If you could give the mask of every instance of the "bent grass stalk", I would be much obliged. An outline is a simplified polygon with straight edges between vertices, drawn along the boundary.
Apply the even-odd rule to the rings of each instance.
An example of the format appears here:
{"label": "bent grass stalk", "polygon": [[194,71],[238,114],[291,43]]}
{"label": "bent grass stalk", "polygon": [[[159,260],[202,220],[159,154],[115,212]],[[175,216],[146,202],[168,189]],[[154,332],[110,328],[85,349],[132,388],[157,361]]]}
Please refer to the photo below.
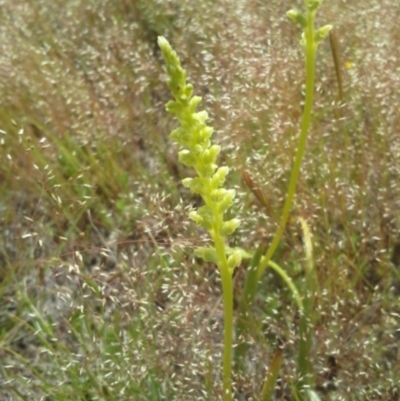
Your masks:
{"label": "bent grass stalk", "polygon": [[303,308],[301,310],[299,328],[298,370],[299,376],[299,381],[297,384],[298,393],[300,398],[313,391],[314,380],[310,358],[312,343],[312,331],[316,318],[316,314],[314,309],[315,305],[315,297],[318,290],[318,280],[315,269],[313,258],[313,247],[310,229],[306,221],[301,218],[300,221],[303,234],[303,244],[306,263],[305,276]]}

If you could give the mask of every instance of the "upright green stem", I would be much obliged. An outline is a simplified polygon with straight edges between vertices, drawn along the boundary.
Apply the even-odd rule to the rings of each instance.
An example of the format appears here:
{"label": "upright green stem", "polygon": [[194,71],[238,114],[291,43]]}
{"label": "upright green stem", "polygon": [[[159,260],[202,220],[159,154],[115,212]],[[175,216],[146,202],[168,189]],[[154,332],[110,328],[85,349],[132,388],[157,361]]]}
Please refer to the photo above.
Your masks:
{"label": "upright green stem", "polygon": [[269,248],[266,253],[265,257],[257,268],[257,280],[259,280],[268,265],[278,246],[283,234],[288,221],[300,173],[301,165],[306,146],[309,128],[311,124],[314,93],[315,69],[315,63],[316,45],[314,39],[314,21],[315,17],[314,13],[309,13],[309,22],[305,33],[306,37],[305,54],[306,80],[306,87],[305,102],[301,126],[301,130],[294,162],[289,183],[288,190],[280,220],[280,223]]}
{"label": "upright green stem", "polygon": [[[223,295],[224,319],[224,339],[223,362],[223,392],[224,401],[232,401],[232,385],[231,381],[232,359],[232,348],[233,318],[233,285],[232,274],[229,268],[226,256],[225,242],[223,237],[218,234],[220,230],[217,226],[212,236],[217,254],[220,261],[219,271],[221,276]],[[220,224],[217,223],[216,226]]]}
{"label": "upright green stem", "polygon": [[[249,272],[246,278],[242,300],[247,306],[244,310],[248,310],[248,306],[252,304],[256,293],[257,283],[268,265],[279,244],[288,221],[293,201],[300,172],[301,164],[305,150],[309,128],[311,123],[314,92],[315,61],[316,47],[314,40],[314,15],[310,15],[310,20],[305,33],[307,40],[305,47],[306,85],[305,104],[302,118],[301,129],[297,150],[291,174],[286,197],[278,228],[268,249],[264,257],[256,269],[256,272]],[[244,322],[243,318],[238,320]]]}
{"label": "upright green stem", "polygon": [[[322,0],[310,0],[306,2],[307,12],[305,16],[296,11],[289,11],[288,16],[302,26],[304,32],[302,42],[304,48],[306,75],[306,86],[305,101],[298,144],[289,182],[288,189],[278,227],[272,241],[260,263],[256,266],[252,265],[246,277],[245,283],[240,305],[240,316],[238,320],[237,333],[238,339],[246,331],[246,327],[248,320],[248,315],[256,293],[258,282],[271,260],[280,242],[289,218],[290,212],[293,202],[297,184],[299,178],[301,165],[306,146],[308,133],[311,124],[314,93],[315,67],[315,59],[318,42],[322,40],[329,32],[332,26],[326,26],[315,31],[314,26],[316,11]],[[245,347],[238,347],[242,355]]]}
{"label": "upright green stem", "polygon": [[221,275],[223,291],[224,317],[224,340],[223,363],[223,381],[224,401],[232,401],[231,369],[232,365],[232,343],[233,321],[233,283],[231,274],[226,269],[221,269]]}

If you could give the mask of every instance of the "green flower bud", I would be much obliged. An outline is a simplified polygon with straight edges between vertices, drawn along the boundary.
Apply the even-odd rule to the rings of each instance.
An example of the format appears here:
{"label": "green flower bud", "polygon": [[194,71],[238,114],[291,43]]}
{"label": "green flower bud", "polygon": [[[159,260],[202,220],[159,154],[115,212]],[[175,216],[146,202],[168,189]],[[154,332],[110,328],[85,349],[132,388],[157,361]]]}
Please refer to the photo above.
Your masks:
{"label": "green flower bud", "polygon": [[188,142],[190,142],[190,131],[184,126],[180,126],[171,132],[170,137],[172,139],[182,146],[188,146]]}
{"label": "green flower bud", "polygon": [[194,96],[194,97],[190,99],[189,104],[189,111],[192,113],[194,113],[197,106],[201,103],[202,99],[202,98],[198,96]]}
{"label": "green flower bud", "polygon": [[224,184],[225,180],[226,177],[229,172],[229,168],[225,166],[224,167],[220,167],[213,176],[212,179],[211,184],[212,188],[218,188],[222,186]]}
{"label": "green flower bud", "polygon": [[240,252],[234,252],[228,259],[228,266],[231,272],[233,273],[234,269],[238,266],[239,266],[242,260],[242,256]]}
{"label": "green flower bud", "polygon": [[205,123],[208,118],[208,113],[204,110],[193,114],[193,117],[195,121],[202,125],[205,125]]}
{"label": "green flower bud", "polygon": [[186,73],[179,65],[179,68],[170,68],[171,78],[167,81],[167,85],[176,100],[183,101],[183,102],[187,100],[187,97],[185,92],[186,86]]}
{"label": "green flower bud", "polygon": [[171,100],[167,102],[166,107],[166,111],[174,114],[178,114],[182,112],[182,105],[178,102],[174,100]]}
{"label": "green flower bud", "polygon": [[206,204],[198,209],[198,213],[202,218],[203,219],[201,223],[202,226],[209,231],[211,231],[213,227],[214,217],[214,213]]}
{"label": "green flower bud", "polygon": [[197,168],[198,173],[205,177],[211,177],[214,173],[217,167],[217,165],[215,164],[210,164],[204,165],[203,163],[203,165]]}
{"label": "green flower bud", "polygon": [[203,154],[204,150],[202,146],[198,144],[193,144],[195,145],[191,147],[191,151],[196,157],[200,157]]}
{"label": "green flower bud", "polygon": [[170,47],[169,43],[163,36],[159,36],[157,40],[158,45],[163,52],[168,53],[169,53],[170,49]]}
{"label": "green flower bud", "polygon": [[212,229],[212,220],[211,220],[206,216],[202,215],[202,213],[194,211],[193,211],[189,213],[189,218],[192,220],[197,224],[205,228],[206,230],[211,231]]}
{"label": "green flower bud", "polygon": [[322,3],[322,0],[308,0],[307,3],[307,7],[309,11],[313,12],[317,10]]}
{"label": "green flower bud", "polygon": [[318,29],[315,33],[315,41],[318,43],[322,42],[328,35],[331,30],[334,27],[331,25],[327,25]]}
{"label": "green flower bud", "polygon": [[242,259],[250,259],[254,256],[252,254],[246,251],[242,248],[238,247],[233,248],[227,247],[227,253],[229,256],[235,252],[240,252]]}
{"label": "green flower bud", "polygon": [[230,220],[223,223],[221,229],[221,235],[225,237],[234,233],[239,226],[240,224],[240,220],[235,218],[235,219]]}
{"label": "green flower bud", "polygon": [[204,220],[202,216],[201,216],[195,211],[191,211],[189,214],[189,218],[195,222],[196,224],[201,225],[202,225],[203,221]]}
{"label": "green flower bud", "polygon": [[[186,82],[185,83],[184,94],[184,98],[187,99],[193,98],[190,100],[194,102],[192,103],[197,105],[193,106],[196,107],[202,100],[202,98],[197,96],[196,96],[192,98],[193,91],[193,87],[192,84],[186,84]],[[185,80],[186,81],[186,72],[184,72]],[[189,101],[189,107],[192,107],[190,103]],[[196,103],[197,101],[197,104]]]}
{"label": "green flower bud", "polygon": [[207,150],[204,150],[201,156],[200,161],[203,164],[209,164],[213,162],[214,161],[210,159],[210,153],[209,149],[205,149]]}
{"label": "green flower bud", "polygon": [[197,177],[193,178],[187,178],[182,180],[182,184],[186,187],[189,188],[192,193],[194,193],[199,194],[203,196],[204,192],[204,182],[201,178]]}
{"label": "green flower bud", "polygon": [[184,187],[189,188],[191,187],[193,179],[191,178],[186,178],[182,180],[182,183]]}
{"label": "green flower bud", "polygon": [[300,43],[301,46],[305,47],[306,45],[306,37],[304,31],[301,36]]}
{"label": "green flower bud", "polygon": [[227,190],[223,200],[220,201],[218,205],[218,209],[220,213],[224,213],[233,203],[233,200],[235,196],[236,191],[234,190]]}
{"label": "green flower bud", "polygon": [[207,247],[201,247],[197,249],[194,252],[196,256],[202,258],[205,262],[209,262],[217,264],[219,259],[216,251],[215,248]]}
{"label": "green flower bud", "polygon": [[196,165],[197,160],[195,156],[188,150],[184,149],[185,150],[181,150],[178,154],[178,160],[183,164],[189,167],[192,167]]}
{"label": "green flower bud", "polygon": [[305,16],[300,12],[292,9],[293,10],[290,10],[286,13],[287,17],[288,17],[296,23],[297,23],[304,29],[306,28],[307,24],[307,20]]}
{"label": "green flower bud", "polygon": [[208,164],[214,164],[216,160],[221,149],[222,148],[218,145],[213,145],[203,153],[202,159],[203,163]]}
{"label": "green flower bud", "polygon": [[[208,141],[211,137],[213,133],[213,128],[211,127],[206,126],[200,130],[198,138],[200,142]],[[209,145],[205,147],[208,148],[209,146]]]}
{"label": "green flower bud", "polygon": [[227,197],[229,197],[229,191],[223,188],[220,188],[212,190],[211,195],[210,197],[213,202],[216,203],[222,202]]}

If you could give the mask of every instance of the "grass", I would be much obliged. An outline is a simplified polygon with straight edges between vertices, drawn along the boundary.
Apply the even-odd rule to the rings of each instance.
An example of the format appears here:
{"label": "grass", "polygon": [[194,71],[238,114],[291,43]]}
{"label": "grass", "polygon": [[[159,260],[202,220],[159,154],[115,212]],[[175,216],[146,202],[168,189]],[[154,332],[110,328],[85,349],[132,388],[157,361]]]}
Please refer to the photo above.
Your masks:
{"label": "grass", "polygon": [[[285,19],[285,11],[297,5],[291,1],[224,1],[220,2],[92,1],[58,2],[21,0],[1,7],[0,140],[3,155],[0,170],[1,239],[0,244],[0,398],[7,400],[200,400],[220,400],[222,390],[218,384],[223,320],[219,277],[213,266],[198,261],[190,251],[193,241],[201,245],[207,241],[187,220],[188,204],[198,205],[199,200],[179,184],[189,173],[176,163],[176,152],[165,139],[173,126],[163,107],[167,100],[161,55],[156,48],[156,37],[162,33],[175,46],[210,115],[217,140],[223,148],[222,163],[231,166],[230,184],[239,192],[235,210],[243,222],[230,244],[251,248],[263,238],[271,240],[282,207],[297,140],[304,80],[297,28]],[[291,219],[274,258],[301,288],[306,266],[297,216],[305,218],[313,234],[314,260],[320,287],[312,350],[318,393],[323,400],[397,400],[400,376],[398,351],[399,303],[399,139],[398,29],[394,2],[363,0],[354,7],[344,2],[325,2],[320,11],[321,24],[334,22],[340,52],[344,98],[339,102],[336,71],[328,41],[319,49],[314,118]],[[285,399],[296,381],[297,342],[295,300],[273,270],[266,270],[252,309],[258,323],[254,327],[245,373],[234,376],[236,398],[255,397],[279,342],[286,344],[275,399]],[[240,179],[245,169],[269,199],[270,214]],[[241,293],[246,267],[244,263],[235,274],[235,297]]]}

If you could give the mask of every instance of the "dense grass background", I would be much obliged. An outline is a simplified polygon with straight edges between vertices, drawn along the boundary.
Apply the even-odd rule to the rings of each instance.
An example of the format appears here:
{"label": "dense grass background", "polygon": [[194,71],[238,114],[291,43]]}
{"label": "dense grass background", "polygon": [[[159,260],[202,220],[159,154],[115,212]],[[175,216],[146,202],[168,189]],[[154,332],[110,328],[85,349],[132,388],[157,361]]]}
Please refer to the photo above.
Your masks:
{"label": "dense grass background", "polygon": [[[216,270],[194,258],[192,248],[208,238],[187,220],[188,209],[199,201],[184,189],[179,181],[190,173],[176,163],[176,151],[167,138],[175,123],[163,110],[168,97],[161,55],[156,45],[157,35],[163,34],[176,48],[215,129],[215,140],[223,146],[221,161],[232,168],[229,185],[239,192],[235,212],[244,222],[232,242],[250,250],[263,238],[270,239],[282,206],[298,133],[303,95],[304,72],[298,29],[284,17],[287,10],[303,2],[274,0],[131,1],[125,0],[19,0],[0,2],[0,149],[0,398],[6,400],[220,400],[219,384],[222,322],[221,289]],[[398,28],[400,6],[392,0],[326,1],[319,15],[319,24],[334,23],[344,91],[340,99],[329,40],[320,46],[317,65],[317,89],[314,118],[292,219],[275,259],[302,288],[304,261],[298,217],[305,218],[312,230],[320,288],[313,351],[313,359],[321,400],[398,400],[400,373],[399,336],[400,200],[400,32]],[[290,399],[290,386],[294,383],[298,317],[290,294],[274,273],[266,272],[253,310],[258,321],[244,374],[235,378],[237,400],[256,399],[277,339],[285,341],[285,357],[276,399]],[[248,171],[270,200],[267,214],[241,180],[242,171]],[[237,270],[236,291],[240,294],[246,265]]]}

